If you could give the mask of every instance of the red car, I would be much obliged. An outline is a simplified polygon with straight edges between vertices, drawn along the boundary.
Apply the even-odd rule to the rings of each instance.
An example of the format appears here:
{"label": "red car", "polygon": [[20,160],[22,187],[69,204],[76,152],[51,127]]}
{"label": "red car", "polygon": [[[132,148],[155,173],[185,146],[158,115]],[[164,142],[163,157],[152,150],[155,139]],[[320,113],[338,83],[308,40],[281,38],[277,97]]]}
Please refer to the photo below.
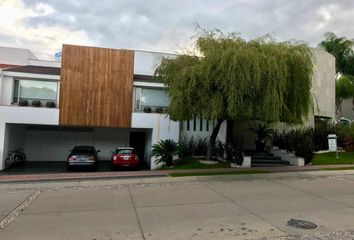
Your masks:
{"label": "red car", "polygon": [[119,148],[112,152],[111,162],[112,160],[112,168],[127,167],[129,167],[137,169],[139,168],[140,162],[137,154],[134,148],[130,147],[119,147]]}

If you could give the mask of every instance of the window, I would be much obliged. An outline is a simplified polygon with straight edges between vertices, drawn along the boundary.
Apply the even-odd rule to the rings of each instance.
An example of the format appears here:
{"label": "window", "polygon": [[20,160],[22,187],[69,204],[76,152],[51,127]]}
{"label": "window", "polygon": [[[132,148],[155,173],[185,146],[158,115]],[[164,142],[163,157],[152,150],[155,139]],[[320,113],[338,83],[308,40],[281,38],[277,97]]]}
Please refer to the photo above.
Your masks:
{"label": "window", "polygon": [[193,131],[196,131],[196,117],[194,117],[193,122]]}
{"label": "window", "polygon": [[149,107],[154,111],[158,108],[165,108],[169,107],[170,101],[168,93],[163,89],[143,88],[139,87],[135,88],[135,110],[144,110],[144,108]]}
{"label": "window", "polygon": [[204,119],[200,118],[200,131],[203,131],[203,120]]}
{"label": "window", "polygon": [[32,100],[37,100],[41,101],[41,104],[44,105],[49,101],[57,103],[58,83],[59,82],[53,81],[31,80],[15,80],[14,85],[13,99],[13,103],[17,103],[21,100],[28,100],[30,104]]}
{"label": "window", "polygon": [[190,120],[187,120],[187,131],[191,130],[190,129]]}

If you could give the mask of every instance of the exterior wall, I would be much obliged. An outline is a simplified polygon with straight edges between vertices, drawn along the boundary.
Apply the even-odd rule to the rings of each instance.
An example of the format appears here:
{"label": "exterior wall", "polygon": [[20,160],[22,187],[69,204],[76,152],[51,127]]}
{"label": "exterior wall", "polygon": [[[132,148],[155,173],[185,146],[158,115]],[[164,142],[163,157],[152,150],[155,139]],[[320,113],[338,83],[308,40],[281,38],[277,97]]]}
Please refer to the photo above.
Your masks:
{"label": "exterior wall", "polygon": [[[206,130],[206,126],[207,120],[203,120],[202,126],[202,130],[200,130],[200,120],[198,117],[196,120],[196,130],[194,130],[193,125],[193,120],[190,120],[190,130],[187,130],[187,121],[180,122],[180,130],[181,128],[180,134],[180,138],[185,138],[189,139],[193,137],[194,138],[209,138],[212,132],[214,127],[213,125],[213,121],[209,121],[209,131]],[[226,140],[226,126],[227,126],[226,122],[223,122],[220,128],[217,138],[220,141],[225,142]]]}
{"label": "exterior wall", "polygon": [[352,120],[354,120],[354,112],[353,99],[345,99],[347,100],[343,100],[342,105],[342,117]]}
{"label": "exterior wall", "polygon": [[133,91],[133,51],[98,48],[78,46],[64,45],[62,55],[61,79],[60,90],[60,125],[70,126],[109,127],[123,127],[128,128],[131,124],[131,118]]}
{"label": "exterior wall", "polygon": [[[151,146],[160,141],[160,140],[171,139],[178,141],[179,137],[179,122],[174,121],[170,120],[168,116],[164,114],[150,113],[142,113],[134,112],[132,115],[132,128],[148,129],[152,129],[151,137],[150,135],[148,142],[146,149],[151,149]],[[155,159],[151,157],[151,161],[150,163],[151,169],[156,169],[158,166],[154,163]]]}
{"label": "exterior wall", "polygon": [[37,58],[30,50],[26,49],[17,48],[5,47],[0,47],[0,63],[6,64],[21,65],[26,65],[29,63],[29,59],[37,59]]}
{"label": "exterior wall", "polygon": [[88,145],[95,146],[100,152],[98,155],[100,161],[109,161],[111,157],[111,153],[117,146],[127,146],[129,143],[129,137],[130,129],[104,128],[96,128],[89,131],[61,130],[28,130],[26,131],[24,147],[27,155],[28,161],[65,161],[69,153],[70,149],[77,145]]}
{"label": "exterior wall", "polygon": [[156,68],[161,62],[161,61],[164,57],[167,58],[175,58],[176,55],[172,54],[161,53],[153,52],[138,51],[134,51],[134,74],[139,75],[144,75],[153,76]]}
{"label": "exterior wall", "polygon": [[11,143],[9,143],[10,135],[13,131],[7,126],[7,123],[24,124],[33,124],[54,125],[58,125],[59,115],[59,109],[36,108],[32,107],[5,106],[0,106],[0,170],[4,169],[3,168],[3,161],[8,151],[10,150],[9,147],[11,147]]}
{"label": "exterior wall", "polygon": [[0,89],[0,105],[11,105],[13,92],[13,77],[3,76],[2,81],[2,83]]}
{"label": "exterior wall", "polygon": [[314,97],[314,115],[328,117],[332,118],[333,122],[335,119],[335,58],[330,54],[322,50],[315,49],[314,52],[315,61],[314,72],[314,77],[312,85],[312,90]]}

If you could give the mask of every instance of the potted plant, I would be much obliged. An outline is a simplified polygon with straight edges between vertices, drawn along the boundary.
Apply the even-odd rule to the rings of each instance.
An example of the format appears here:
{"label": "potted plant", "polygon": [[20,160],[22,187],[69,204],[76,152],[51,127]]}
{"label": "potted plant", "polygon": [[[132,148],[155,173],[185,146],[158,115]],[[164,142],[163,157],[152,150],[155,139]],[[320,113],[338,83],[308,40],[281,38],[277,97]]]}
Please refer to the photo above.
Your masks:
{"label": "potted plant", "polygon": [[273,129],[269,124],[260,122],[254,122],[249,128],[249,130],[257,135],[257,137],[255,141],[256,146],[256,150],[260,152],[264,152],[265,147],[267,142],[267,139],[271,137],[273,132]]}
{"label": "potted plant", "polygon": [[144,107],[143,110],[145,113],[151,113],[152,112],[151,107]]}
{"label": "potted plant", "polygon": [[25,100],[21,99],[21,101],[20,99],[18,105],[21,106],[28,106],[28,100]]}
{"label": "potted plant", "polygon": [[46,101],[46,107],[49,108],[55,108],[56,107],[56,103],[52,101],[48,101],[47,103]]}
{"label": "potted plant", "polygon": [[32,103],[32,107],[41,107],[41,101],[37,100],[33,100]]}

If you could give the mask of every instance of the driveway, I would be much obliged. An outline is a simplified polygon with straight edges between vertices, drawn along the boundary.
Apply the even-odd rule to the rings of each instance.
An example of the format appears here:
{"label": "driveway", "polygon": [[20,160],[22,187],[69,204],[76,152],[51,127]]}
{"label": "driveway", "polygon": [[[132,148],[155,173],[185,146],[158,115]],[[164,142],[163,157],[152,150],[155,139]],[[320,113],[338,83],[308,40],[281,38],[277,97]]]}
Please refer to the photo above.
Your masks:
{"label": "driveway", "polygon": [[[0,225],[0,239],[37,239],[164,239],[258,239],[266,237],[271,239],[291,235],[298,235],[305,239],[352,239],[353,233],[349,230],[354,229],[354,174],[349,170],[347,174],[342,172],[326,174],[320,172],[304,174],[300,176],[295,173],[282,173],[236,176],[191,177],[187,178],[158,178],[76,181],[62,181],[27,183],[6,183],[0,184]],[[287,225],[290,219],[306,220],[317,225],[316,229],[300,229]],[[297,237],[286,237],[292,239]]]}

